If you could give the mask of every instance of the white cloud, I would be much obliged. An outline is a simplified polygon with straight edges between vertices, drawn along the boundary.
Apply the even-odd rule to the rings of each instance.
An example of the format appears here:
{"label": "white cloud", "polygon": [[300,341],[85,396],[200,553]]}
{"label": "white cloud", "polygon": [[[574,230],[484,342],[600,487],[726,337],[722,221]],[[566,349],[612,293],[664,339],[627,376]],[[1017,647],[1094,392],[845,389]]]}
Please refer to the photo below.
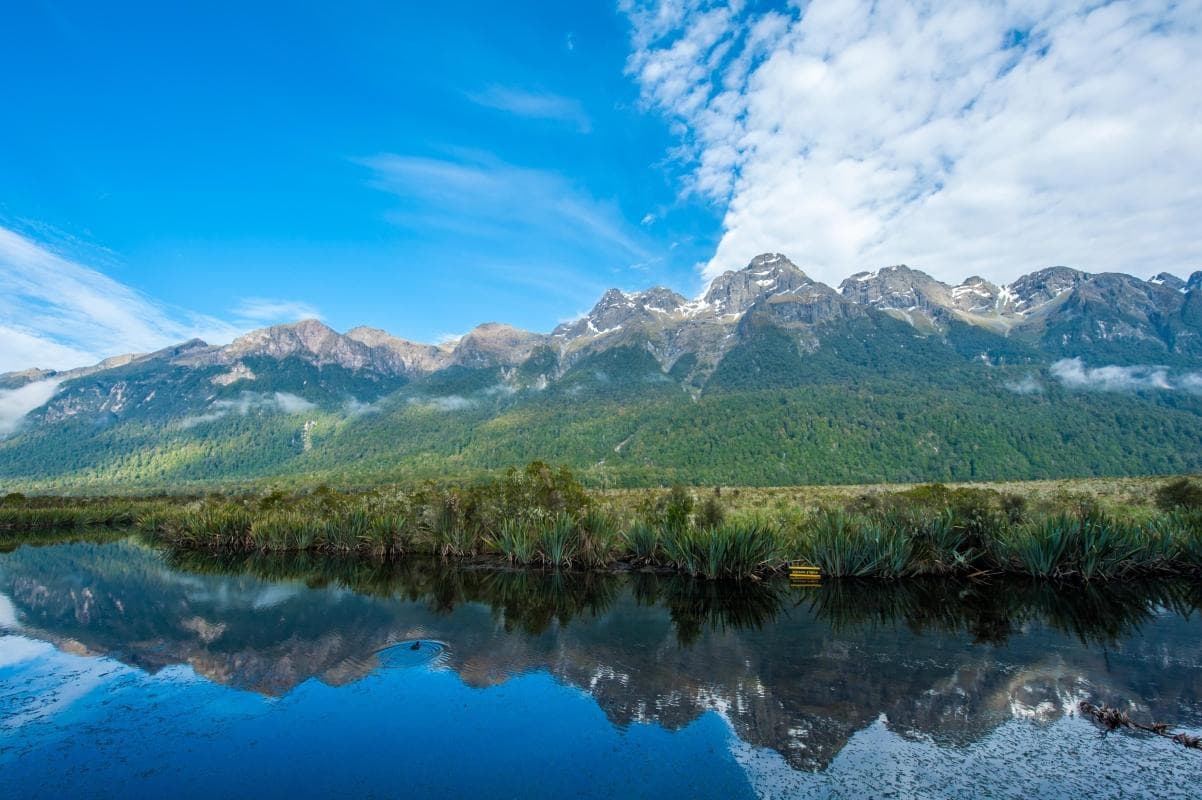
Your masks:
{"label": "white cloud", "polygon": [[476,401],[459,395],[430,397],[423,399],[413,398],[409,401],[411,405],[434,411],[445,412],[454,412],[468,409],[477,405]]}
{"label": "white cloud", "polygon": [[1043,390],[1043,386],[1035,376],[1028,375],[1020,380],[1006,383],[1005,388],[1017,394],[1024,395],[1040,394]]}
{"label": "white cloud", "polygon": [[293,322],[306,319],[323,319],[322,314],[317,308],[303,301],[269,298],[255,298],[241,298],[236,306],[232,309],[232,313],[237,319],[256,324],[271,324],[283,322]]}
{"label": "white cloud", "polygon": [[358,401],[358,399],[351,397],[343,405],[343,412],[349,418],[353,418],[365,415],[379,413],[382,407],[374,403]]}
{"label": "white cloud", "polygon": [[63,369],[95,363],[106,357],[125,352],[145,352],[195,337],[214,343],[228,342],[241,331],[236,327],[217,319],[165,306],[91,268],[66,257],[10,229],[0,226],[0,372],[35,367]]}
{"label": "white cloud", "polygon": [[1107,391],[1164,390],[1184,389],[1188,391],[1196,391],[1202,387],[1202,377],[1196,372],[1170,377],[1167,367],[1152,365],[1118,366],[1110,365],[1092,368],[1086,366],[1080,358],[1058,360],[1050,366],[1051,375],[1068,388]]}
{"label": "white cloud", "polygon": [[710,278],[763,252],[786,252],[816,277],[833,284],[860,268],[905,262],[951,281],[978,273],[1003,282],[1037,266],[1063,262],[1096,271],[1187,271],[1202,260],[1196,221],[1202,218],[1202,93],[1189,77],[1202,61],[1202,1],[1132,0],[1106,3],[1021,0],[930,3],[814,0],[781,13],[695,0],[620,0],[633,25],[628,69],[640,85],[645,102],[670,117],[682,143],[674,155],[689,165],[685,188],[725,207],[721,244],[703,271]]}
{"label": "white cloud", "polygon": [[276,406],[282,412],[286,414],[292,414],[304,412],[317,408],[314,404],[294,394],[280,392],[276,392],[273,397]]}
{"label": "white cloud", "polygon": [[587,253],[595,264],[614,266],[644,261],[651,257],[636,226],[629,225],[616,205],[598,200],[556,172],[512,165],[482,153],[462,153],[446,158],[385,154],[359,161],[373,171],[372,185],[397,196],[400,207],[389,215],[393,222],[419,232],[432,228],[461,235],[463,243],[484,242],[490,249],[526,253],[521,265],[505,276],[511,281],[522,281],[543,290],[566,291],[562,264],[540,270],[530,253],[557,247],[559,252]]}
{"label": "white cloud", "polygon": [[467,409],[475,405],[475,401],[456,395],[431,398],[429,402],[431,406],[441,411],[455,411]]}
{"label": "white cloud", "polygon": [[528,118],[557,121],[573,125],[582,133],[591,132],[591,121],[578,100],[546,92],[533,91],[497,85],[492,85],[481,91],[467,94],[468,99],[481,106]]}
{"label": "white cloud", "polygon": [[224,399],[212,401],[206,413],[184,418],[181,422],[182,427],[189,428],[205,423],[215,421],[231,414],[246,415],[254,411],[269,413],[298,414],[315,409],[316,405],[294,394],[284,392],[266,393],[242,392],[237,399]]}
{"label": "white cloud", "polygon": [[1202,373],[1194,372],[1182,375],[1177,378],[1177,383],[1180,388],[1195,394],[1202,394]]}
{"label": "white cloud", "polygon": [[16,389],[0,390],[0,438],[16,431],[27,414],[50,400],[57,390],[60,382],[56,380],[43,380],[29,383]]}

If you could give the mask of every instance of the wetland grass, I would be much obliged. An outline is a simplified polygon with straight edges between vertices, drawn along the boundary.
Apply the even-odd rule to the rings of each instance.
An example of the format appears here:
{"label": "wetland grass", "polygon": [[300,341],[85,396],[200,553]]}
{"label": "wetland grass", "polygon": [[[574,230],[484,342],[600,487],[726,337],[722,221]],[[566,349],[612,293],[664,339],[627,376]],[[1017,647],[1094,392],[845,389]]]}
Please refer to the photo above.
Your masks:
{"label": "wetland grass", "polygon": [[745,579],[782,569],[791,560],[818,566],[824,576],[897,580],[924,576],[971,577],[1010,574],[1050,580],[1089,582],[1171,574],[1202,575],[1202,508],[1191,505],[1201,495],[1191,482],[1173,481],[1141,503],[1102,503],[1077,495],[1031,502],[1021,496],[975,487],[951,489],[937,484],[852,498],[811,507],[781,500],[760,509],[726,508],[718,493],[697,495],[681,487],[618,504],[611,495],[588,493],[567,471],[536,463],[488,483],[456,487],[429,484],[409,490],[342,493],[323,487],[305,494],[129,499],[86,499],[8,496],[0,501],[0,532],[10,539],[24,532],[95,527],[137,528],[172,548],[240,552],[298,552],[392,559],[421,554],[447,559],[490,559],[555,569],[653,568],[708,579]]}

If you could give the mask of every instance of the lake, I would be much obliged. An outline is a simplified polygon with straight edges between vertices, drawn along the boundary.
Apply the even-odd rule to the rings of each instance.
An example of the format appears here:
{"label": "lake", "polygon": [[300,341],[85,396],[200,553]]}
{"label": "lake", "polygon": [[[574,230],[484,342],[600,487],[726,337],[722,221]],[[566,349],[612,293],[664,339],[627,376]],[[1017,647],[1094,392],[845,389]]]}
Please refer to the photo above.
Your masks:
{"label": "lake", "polygon": [[1056,588],[1040,583],[830,582],[812,588],[771,581],[731,585],[649,574],[552,574],[414,561],[396,564],[303,557],[224,557],[164,552],[138,540],[114,535],[6,548],[0,555],[0,797],[772,797],[1194,797],[1202,771],[1202,754],[1150,735],[1103,731],[1075,712],[1079,700],[1121,707],[1139,721],[1160,721],[1196,735],[1202,728],[1202,586],[1182,583]]}

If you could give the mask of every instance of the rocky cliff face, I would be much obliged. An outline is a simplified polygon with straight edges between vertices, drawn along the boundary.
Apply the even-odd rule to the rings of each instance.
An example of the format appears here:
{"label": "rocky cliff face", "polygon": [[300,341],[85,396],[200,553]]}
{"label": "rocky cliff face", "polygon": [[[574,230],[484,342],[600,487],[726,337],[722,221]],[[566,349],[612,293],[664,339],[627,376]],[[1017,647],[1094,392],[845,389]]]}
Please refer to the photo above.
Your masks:
{"label": "rocky cliff face", "polygon": [[259,357],[280,361],[289,358],[298,358],[318,367],[336,365],[352,370],[369,369],[385,372],[391,370],[387,350],[378,351],[369,345],[338,333],[317,320],[305,320],[295,323],[275,326],[250,332],[223,347],[215,347],[188,354],[177,361],[186,366],[201,366],[234,365],[244,359]]}
{"label": "rocky cliff face", "polygon": [[807,275],[782,254],[763,254],[753,259],[747,267],[738,271],[729,271],[716,278],[711,284],[703,299],[704,306],[716,316],[741,315],[763,298],[817,285]]}
{"label": "rocky cliff face", "polygon": [[737,341],[741,321],[752,317],[787,327],[803,335],[810,326],[861,314],[830,287],[813,280],[782,254],[766,254],[757,257],[744,269],[726,272],[714,280],[702,297],[692,303],[673,291],[660,287],[634,294],[611,289],[585,317],[557,328],[552,337],[569,364],[573,357],[621,345],[642,347],[651,353],[666,372],[684,355],[696,356],[697,364],[692,376],[702,378]]}
{"label": "rocky cliff face", "polygon": [[1020,315],[1030,314],[1059,299],[1090,278],[1089,274],[1065,267],[1057,266],[1040,270],[1021,277],[1008,287],[1007,295],[1012,299],[1012,309]]}
{"label": "rocky cliff face", "polygon": [[453,350],[450,346],[417,343],[396,337],[380,329],[361,326],[346,332],[345,337],[371,347],[382,364],[396,372],[411,377],[426,374],[443,368],[450,363]]}
{"label": "rocky cliff face", "polygon": [[1187,281],[1167,272],[1162,272],[1149,279],[1148,283],[1153,284],[1160,285],[1173,290],[1184,292],[1187,288]]}
{"label": "rocky cliff face", "polygon": [[474,368],[483,368],[499,366],[517,366],[530,357],[534,350],[548,341],[544,335],[522,330],[505,324],[490,322],[476,327],[457,342],[450,357],[450,364]]}
{"label": "rocky cliff face", "polygon": [[656,328],[680,319],[687,301],[683,296],[663,287],[656,287],[642,292],[628,293],[615,289],[607,291],[588,314],[578,320],[560,325],[552,333],[552,337],[569,342],[586,341],[639,329]]}

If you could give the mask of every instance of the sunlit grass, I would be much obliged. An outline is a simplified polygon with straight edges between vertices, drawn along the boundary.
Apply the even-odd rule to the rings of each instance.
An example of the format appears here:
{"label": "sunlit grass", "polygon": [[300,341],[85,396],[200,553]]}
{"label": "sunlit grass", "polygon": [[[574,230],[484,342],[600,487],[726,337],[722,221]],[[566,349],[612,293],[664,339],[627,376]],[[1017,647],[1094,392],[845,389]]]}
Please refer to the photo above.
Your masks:
{"label": "sunlit grass", "polygon": [[308,492],[135,499],[28,498],[14,494],[0,498],[0,529],[9,538],[28,532],[97,527],[136,527],[173,548],[238,552],[294,552],[392,559],[423,553],[445,559],[488,558],[558,570],[605,570],[616,566],[673,571],[704,579],[743,579],[780,570],[793,559],[818,567],[824,576],[899,579],[921,576],[974,577],[1015,573],[1041,579],[1089,582],[1158,574],[1202,574],[1202,510],[1188,505],[1200,496],[1189,481],[1144,485],[1141,503],[1079,492],[1025,496],[992,488],[931,485],[848,495],[816,505],[755,489],[755,506],[738,490],[675,490],[625,495],[627,502],[615,502],[615,492],[588,492],[565,471],[534,463],[499,480],[458,486],[432,484],[349,493],[322,486]]}

